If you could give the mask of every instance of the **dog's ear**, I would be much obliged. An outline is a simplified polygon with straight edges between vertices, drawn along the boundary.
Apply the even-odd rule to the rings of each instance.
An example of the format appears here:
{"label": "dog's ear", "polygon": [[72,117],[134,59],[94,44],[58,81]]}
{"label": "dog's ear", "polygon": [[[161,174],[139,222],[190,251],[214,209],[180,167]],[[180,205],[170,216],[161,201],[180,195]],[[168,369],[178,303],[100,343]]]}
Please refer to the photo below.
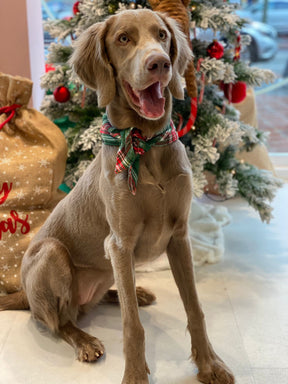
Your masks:
{"label": "dog's ear", "polygon": [[172,64],[172,76],[171,80],[169,84],[169,88],[173,96],[177,99],[184,99],[184,92],[183,87],[182,80],[181,76],[183,75],[188,64],[193,57],[193,55],[188,43],[186,37],[183,32],[179,28],[177,23],[173,18],[167,17],[161,13],[157,14],[162,18],[171,34],[170,57]]}
{"label": "dog's ear", "polygon": [[104,107],[110,103],[115,96],[116,88],[114,75],[112,66],[110,64],[106,53],[105,40],[108,28],[108,22],[101,22],[93,25],[81,34],[74,44],[74,51],[69,61],[75,71],[79,77],[88,87],[96,90],[98,98],[98,103],[99,107]]}

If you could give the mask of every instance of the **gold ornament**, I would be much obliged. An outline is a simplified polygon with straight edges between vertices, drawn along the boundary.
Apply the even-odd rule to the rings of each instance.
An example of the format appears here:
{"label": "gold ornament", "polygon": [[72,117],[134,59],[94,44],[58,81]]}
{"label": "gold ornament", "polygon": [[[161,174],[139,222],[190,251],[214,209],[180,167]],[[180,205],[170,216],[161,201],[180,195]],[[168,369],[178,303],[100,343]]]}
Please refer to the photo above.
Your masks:
{"label": "gold ornament", "polygon": [[129,7],[131,9],[136,9],[137,7],[137,6],[136,2],[132,2],[134,1],[130,2]]}

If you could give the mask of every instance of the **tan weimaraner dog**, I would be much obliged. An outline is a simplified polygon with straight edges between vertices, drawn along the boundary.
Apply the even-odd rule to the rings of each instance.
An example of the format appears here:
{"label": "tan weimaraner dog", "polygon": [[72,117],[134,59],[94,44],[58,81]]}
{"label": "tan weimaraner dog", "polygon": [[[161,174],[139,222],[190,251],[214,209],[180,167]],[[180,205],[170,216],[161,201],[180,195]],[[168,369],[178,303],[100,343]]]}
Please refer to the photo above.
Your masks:
{"label": "tan weimaraner dog", "polygon": [[[79,361],[95,361],[104,354],[104,347],[98,339],[85,333],[75,325],[78,313],[95,305],[103,299],[120,301],[124,336],[125,370],[122,384],[147,384],[149,370],[145,360],[144,331],[139,319],[138,304],[146,305],[154,300],[153,294],[135,286],[134,265],[155,259],[166,251],[187,314],[188,326],[192,341],[192,355],[199,369],[198,377],[203,383],[224,384],[234,383],[233,376],[222,360],[217,356],[208,340],[203,313],[199,304],[195,286],[190,243],[188,237],[188,219],[192,194],[191,168],[184,148],[170,122],[171,108],[171,94],[177,98],[183,98],[181,77],[191,57],[191,52],[185,37],[178,28],[175,21],[148,9],[124,11],[90,27],[77,40],[71,62],[77,74],[87,86],[97,91],[99,106],[107,106],[107,112],[102,129],[104,144],[100,152],[69,195],[60,202],[33,240],[24,256],[22,266],[22,291],[0,298],[0,309],[30,308],[34,318],[40,321],[74,347]],[[119,293],[109,289],[115,281]]]}

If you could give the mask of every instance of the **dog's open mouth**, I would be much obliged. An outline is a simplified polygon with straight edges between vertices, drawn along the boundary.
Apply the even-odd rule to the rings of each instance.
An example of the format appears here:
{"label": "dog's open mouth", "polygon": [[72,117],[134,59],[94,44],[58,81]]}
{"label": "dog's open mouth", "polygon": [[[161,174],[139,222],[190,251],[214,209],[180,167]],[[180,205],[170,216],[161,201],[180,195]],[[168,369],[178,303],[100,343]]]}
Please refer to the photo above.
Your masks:
{"label": "dog's open mouth", "polygon": [[165,99],[163,96],[163,89],[160,82],[156,82],[146,88],[142,90],[134,90],[128,82],[124,81],[124,85],[132,103],[139,108],[141,114],[148,118],[152,119],[156,119],[162,117],[165,111],[164,109],[165,105]]}

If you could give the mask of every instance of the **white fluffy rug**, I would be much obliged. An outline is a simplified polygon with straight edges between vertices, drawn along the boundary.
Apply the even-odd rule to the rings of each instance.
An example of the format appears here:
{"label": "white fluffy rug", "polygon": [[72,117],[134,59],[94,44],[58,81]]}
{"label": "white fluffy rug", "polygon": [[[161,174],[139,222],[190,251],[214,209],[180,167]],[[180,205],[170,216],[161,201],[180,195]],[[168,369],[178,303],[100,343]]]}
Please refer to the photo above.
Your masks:
{"label": "white fluffy rug", "polygon": [[[210,205],[201,203],[193,199],[189,221],[189,233],[193,251],[193,259],[194,265],[199,266],[205,263],[216,263],[221,259],[224,253],[224,239],[222,227],[229,224],[231,221],[231,217],[226,207]],[[160,258],[150,263],[137,267],[137,272],[148,272],[161,270],[165,270],[170,268],[167,257],[164,253]]]}

